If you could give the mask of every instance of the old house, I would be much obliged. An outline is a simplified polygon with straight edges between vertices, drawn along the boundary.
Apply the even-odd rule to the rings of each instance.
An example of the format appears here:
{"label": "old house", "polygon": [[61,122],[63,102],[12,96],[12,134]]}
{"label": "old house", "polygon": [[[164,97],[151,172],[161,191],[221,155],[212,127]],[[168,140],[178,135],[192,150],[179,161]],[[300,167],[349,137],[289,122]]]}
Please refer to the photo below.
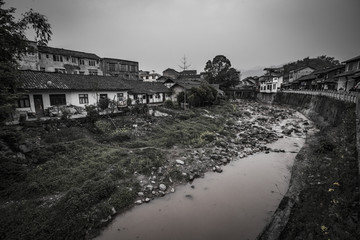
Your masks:
{"label": "old house", "polygon": [[135,61],[123,60],[124,59],[106,58],[102,58],[100,62],[101,62],[101,68],[105,76],[110,76],[121,77],[122,79],[135,80],[139,80],[139,71],[138,67],[139,63]]}
{"label": "old house", "polygon": [[56,72],[72,74],[89,75],[104,75],[100,67],[100,57],[95,54],[76,51],[58,48],[49,47],[45,46],[37,46],[38,50],[39,68],[38,70],[48,72]]}
{"label": "old house", "polygon": [[360,68],[360,55],[358,56],[342,62],[345,63],[345,68],[344,72],[337,75],[335,76],[338,77],[338,81],[337,90],[343,90],[348,91],[352,89],[359,82]]}
{"label": "old house", "polygon": [[179,73],[179,72],[171,68],[167,68],[167,69],[163,71],[163,75],[164,77],[168,77],[172,79],[177,79],[180,74]]}
{"label": "old house", "polygon": [[259,78],[260,88],[260,92],[263,93],[275,93],[280,90],[281,86],[283,82],[283,67],[278,67],[276,68],[266,68],[263,70],[267,72],[263,75],[263,76]]}
{"label": "old house", "polygon": [[316,77],[315,81],[316,89],[327,90],[336,90],[337,88],[338,81],[339,77],[336,76],[344,72],[346,66],[342,65],[336,65],[338,66],[329,67],[319,70],[315,72]]}
{"label": "old house", "polygon": [[126,81],[127,85],[130,87],[129,94],[129,98],[131,99],[131,103],[132,105],[139,104],[160,104],[164,102],[165,100],[170,99],[171,91],[170,89],[165,86],[162,83],[154,82],[132,81]]}
{"label": "old house", "polygon": [[116,77],[99,76],[95,75],[90,76],[82,75],[66,74],[46,72],[36,71],[21,71],[17,79],[18,91],[24,95],[17,101],[17,111],[25,112],[42,116],[46,114],[49,108],[55,106],[72,105],[80,107],[84,107],[87,105],[96,105],[100,98],[108,98],[115,101],[118,107],[126,106],[128,96],[128,92],[130,88],[125,82]]}
{"label": "old house", "polygon": [[148,82],[156,82],[157,80],[161,75],[155,72],[156,71],[149,72],[151,71],[144,71],[140,70],[139,72],[139,76],[141,80]]}
{"label": "old house", "polygon": [[290,83],[298,79],[303,76],[309,75],[311,73],[315,70],[313,67],[308,66],[304,66],[304,67],[299,68],[289,71],[289,78],[288,82]]}

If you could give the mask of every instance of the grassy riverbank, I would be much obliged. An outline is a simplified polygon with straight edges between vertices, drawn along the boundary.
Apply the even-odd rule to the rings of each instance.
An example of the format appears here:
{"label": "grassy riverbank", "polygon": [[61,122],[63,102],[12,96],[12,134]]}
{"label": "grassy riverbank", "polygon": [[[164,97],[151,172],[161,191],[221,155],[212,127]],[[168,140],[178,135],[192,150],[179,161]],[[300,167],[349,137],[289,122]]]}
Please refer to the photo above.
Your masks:
{"label": "grassy riverbank", "polygon": [[[238,104],[223,103],[214,107],[189,110],[158,109],[170,115],[166,117],[155,117],[149,114],[120,116],[111,120],[104,118],[92,122],[66,121],[51,121],[40,124],[31,123],[26,126],[11,126],[1,129],[0,142],[1,165],[0,170],[0,207],[3,216],[0,220],[0,239],[81,239],[90,237],[110,221],[111,216],[132,206],[146,183],[154,183],[154,190],[145,193],[152,198],[165,194],[157,188],[159,183],[169,186],[201,176],[204,172],[213,168],[222,160],[213,149],[221,151],[230,160],[232,154],[236,154],[246,147],[254,146],[254,152],[262,149],[258,143],[249,142],[251,136],[262,136],[261,143],[274,140],[277,136],[268,130],[254,127],[249,123],[241,125],[236,120],[251,117],[250,108],[256,115],[261,111],[270,112],[271,117],[261,118],[262,123],[275,122],[288,116],[289,112],[247,103],[240,108]],[[197,153],[191,152],[184,167],[177,165],[172,157],[183,155],[183,149],[191,149],[200,148],[207,145],[211,149],[199,153],[203,159],[202,165],[191,164]],[[255,132],[231,144],[235,150],[228,146],[227,141],[236,137],[235,132],[245,128]],[[205,159],[205,154],[212,154],[212,156]]]}

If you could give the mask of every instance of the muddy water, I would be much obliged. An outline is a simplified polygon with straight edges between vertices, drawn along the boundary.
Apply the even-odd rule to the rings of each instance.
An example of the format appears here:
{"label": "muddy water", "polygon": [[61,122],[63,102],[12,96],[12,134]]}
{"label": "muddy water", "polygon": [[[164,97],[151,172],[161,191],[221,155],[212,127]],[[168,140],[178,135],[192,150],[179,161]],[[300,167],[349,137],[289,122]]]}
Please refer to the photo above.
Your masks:
{"label": "muddy water", "polygon": [[142,239],[151,240],[174,239],[214,240],[223,239],[232,240],[255,239],[276,209],[282,197],[287,190],[290,178],[290,169],[296,155],[304,143],[305,137],[292,136],[283,138],[268,146],[272,148],[285,149],[285,153],[270,152],[269,154],[260,153],[232,162],[228,165],[223,167],[223,174],[208,172],[203,179],[197,179],[191,184],[177,187],[176,192],[143,205],[135,207],[131,210],[118,216],[101,234],[97,239],[103,240],[122,239]]}

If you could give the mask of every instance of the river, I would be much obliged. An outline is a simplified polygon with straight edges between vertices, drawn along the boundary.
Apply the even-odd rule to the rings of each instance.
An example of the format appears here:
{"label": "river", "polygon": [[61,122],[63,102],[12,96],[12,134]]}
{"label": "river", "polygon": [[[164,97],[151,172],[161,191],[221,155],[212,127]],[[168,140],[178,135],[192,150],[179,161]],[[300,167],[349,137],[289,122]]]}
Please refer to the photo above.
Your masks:
{"label": "river", "polygon": [[147,204],[136,206],[130,210],[117,216],[107,228],[96,239],[100,240],[127,239],[139,239],[154,240],[171,239],[214,240],[223,239],[230,240],[255,239],[267,223],[286,192],[290,181],[290,171],[297,153],[305,143],[305,135],[294,135],[282,138],[268,146],[274,149],[285,149],[285,152],[258,153],[232,162],[223,167],[223,173],[208,172],[203,179],[196,179],[193,183],[177,187],[176,192],[154,200]]}

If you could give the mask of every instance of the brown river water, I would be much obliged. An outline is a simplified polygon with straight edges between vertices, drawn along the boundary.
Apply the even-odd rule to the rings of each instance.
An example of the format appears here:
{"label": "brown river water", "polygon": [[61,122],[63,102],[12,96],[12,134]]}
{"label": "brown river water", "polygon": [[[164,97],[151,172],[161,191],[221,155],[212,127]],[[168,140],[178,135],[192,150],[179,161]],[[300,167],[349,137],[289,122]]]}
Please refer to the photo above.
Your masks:
{"label": "brown river water", "polygon": [[280,202],[283,194],[287,191],[290,179],[290,173],[296,154],[301,148],[305,141],[305,136],[294,136],[282,138],[268,146],[275,149],[285,149],[285,153],[270,152],[269,154],[259,153],[234,161],[223,167],[223,173],[206,173],[204,178],[196,179],[193,183],[176,187],[176,192],[154,200],[147,204],[136,206],[130,210],[117,216],[107,228],[95,239],[102,240],[124,240],[133,239],[156,240],[168,239],[211,240],[225,239],[230,240],[255,239],[265,226]]}

